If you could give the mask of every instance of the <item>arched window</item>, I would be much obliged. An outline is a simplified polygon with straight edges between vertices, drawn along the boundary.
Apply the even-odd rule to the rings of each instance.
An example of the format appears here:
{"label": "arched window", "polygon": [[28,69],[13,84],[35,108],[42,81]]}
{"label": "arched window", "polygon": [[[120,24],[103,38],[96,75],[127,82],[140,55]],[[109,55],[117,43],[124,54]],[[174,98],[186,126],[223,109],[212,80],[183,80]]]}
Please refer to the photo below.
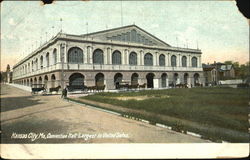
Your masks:
{"label": "arched window", "polygon": [[131,85],[137,85],[138,83],[138,77],[139,77],[137,73],[133,73],[131,77]]}
{"label": "arched window", "polygon": [[192,67],[197,67],[197,58],[196,57],[192,57]]}
{"label": "arched window", "polygon": [[41,56],[40,59],[40,67],[42,70],[43,66],[43,56]]}
{"label": "arched window", "polygon": [[54,88],[55,86],[55,84],[56,78],[54,74],[52,74],[51,79],[51,87]]}
{"label": "arched window", "polygon": [[95,77],[95,82],[96,86],[103,86],[104,84],[104,75],[102,73],[98,73]]}
{"label": "arched window", "polygon": [[194,84],[195,86],[199,85],[200,81],[199,83],[199,75],[200,74],[196,73],[194,75]]}
{"label": "arched window", "polygon": [[165,88],[167,85],[167,74],[165,73],[164,72],[161,76],[162,88]]}
{"label": "arched window", "polygon": [[173,81],[174,85],[179,84],[179,77],[178,73],[175,73],[174,76]]}
{"label": "arched window", "polygon": [[112,57],[112,64],[121,64],[121,53],[120,52],[116,50],[116,51],[113,52]]}
{"label": "arched window", "polygon": [[148,66],[152,66],[153,64],[153,57],[151,53],[147,53],[144,57],[144,65]]}
{"label": "arched window", "polygon": [[182,56],[182,67],[187,67],[187,57],[186,56]]}
{"label": "arched window", "polygon": [[177,56],[173,55],[171,57],[171,65],[172,67],[176,67],[176,57]]}
{"label": "arched window", "polygon": [[124,76],[120,73],[116,73],[114,77],[114,82],[116,90],[117,89],[119,89],[119,86],[122,81],[123,77]]}
{"label": "arched window", "polygon": [[147,83],[147,88],[154,88],[154,81],[153,80],[155,75],[153,73],[149,73],[146,75]]}
{"label": "arched window", "polygon": [[129,64],[132,65],[137,65],[137,54],[135,52],[131,52],[129,56]]}
{"label": "arched window", "polygon": [[69,49],[68,54],[68,63],[74,63],[76,64],[83,63],[83,53],[82,49],[81,49],[77,47],[73,47]]}
{"label": "arched window", "polygon": [[46,76],[45,74],[44,80],[45,88],[47,88],[48,78],[47,74]]}
{"label": "arched window", "polygon": [[42,77],[39,77],[38,82],[38,84],[42,84]]}
{"label": "arched window", "polygon": [[96,64],[103,64],[104,63],[103,52],[101,49],[96,49],[93,53],[93,63]]}
{"label": "arched window", "polygon": [[161,54],[159,57],[159,65],[161,66],[165,66],[165,55]]}
{"label": "arched window", "polygon": [[46,55],[46,67],[50,66],[49,65],[49,51]]}
{"label": "arched window", "polygon": [[78,73],[76,73],[72,74],[69,78],[69,85],[72,86],[83,86],[84,84],[84,76],[82,74]]}
{"label": "arched window", "polygon": [[188,73],[185,73],[184,76],[184,84],[187,84],[188,82]]}
{"label": "arched window", "polygon": [[56,64],[57,62],[57,49],[54,49],[53,52],[53,64]]}
{"label": "arched window", "polygon": [[38,59],[36,58],[35,63],[35,67],[37,71],[38,69]]}
{"label": "arched window", "polygon": [[33,73],[34,70],[34,64],[33,59],[31,63],[31,69]]}

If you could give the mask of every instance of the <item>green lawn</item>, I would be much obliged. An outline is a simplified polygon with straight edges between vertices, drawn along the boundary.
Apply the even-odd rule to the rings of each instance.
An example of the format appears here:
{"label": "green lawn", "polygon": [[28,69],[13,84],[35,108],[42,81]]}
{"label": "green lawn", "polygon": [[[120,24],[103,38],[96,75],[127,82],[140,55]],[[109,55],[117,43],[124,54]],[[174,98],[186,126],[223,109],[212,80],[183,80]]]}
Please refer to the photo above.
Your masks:
{"label": "green lawn", "polygon": [[[248,121],[248,109],[249,93],[247,89],[221,88],[199,88],[183,89],[156,90],[147,90],[138,92],[116,93],[100,93],[80,98],[105,103],[140,111],[142,112],[135,112],[123,113],[146,119],[147,119],[156,123],[162,123],[171,126],[177,130],[192,131],[201,134],[202,136],[210,139],[216,141],[222,140],[232,142],[249,142],[248,131],[249,124]],[[127,100],[120,100],[116,97],[137,97],[148,96],[145,100],[137,100],[133,99]],[[153,114],[144,114],[147,112]],[[103,106],[99,106],[104,108]]]}

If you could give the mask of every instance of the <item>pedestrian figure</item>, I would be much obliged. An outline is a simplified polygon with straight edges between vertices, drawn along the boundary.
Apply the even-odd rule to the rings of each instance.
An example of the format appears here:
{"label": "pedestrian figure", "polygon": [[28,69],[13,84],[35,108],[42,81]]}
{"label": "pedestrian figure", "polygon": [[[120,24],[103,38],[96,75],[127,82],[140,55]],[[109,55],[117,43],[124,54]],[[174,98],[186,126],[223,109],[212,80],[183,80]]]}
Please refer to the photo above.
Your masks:
{"label": "pedestrian figure", "polygon": [[64,98],[67,98],[67,87],[65,87],[64,91],[65,89],[64,94]]}
{"label": "pedestrian figure", "polygon": [[61,98],[64,98],[65,96],[65,89],[62,90]]}

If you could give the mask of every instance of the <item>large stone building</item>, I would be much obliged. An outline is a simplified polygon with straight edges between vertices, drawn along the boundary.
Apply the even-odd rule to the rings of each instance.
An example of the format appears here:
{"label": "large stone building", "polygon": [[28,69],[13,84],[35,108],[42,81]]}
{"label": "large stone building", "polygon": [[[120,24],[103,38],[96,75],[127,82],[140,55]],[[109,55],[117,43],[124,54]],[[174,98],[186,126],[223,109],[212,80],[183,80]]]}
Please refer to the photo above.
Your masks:
{"label": "large stone building", "polygon": [[32,84],[45,84],[48,89],[59,85],[63,86],[84,85],[88,86],[105,85],[105,89],[115,89],[117,82],[126,82],[132,84],[142,84],[146,83],[147,88],[163,88],[181,83],[185,83],[191,86],[203,83],[203,74],[201,62],[201,50],[175,47],[171,46],[149,33],[135,25],[132,25],[83,35],[73,35],[60,33],[27,56],[13,67],[13,82],[16,83],[29,86]]}

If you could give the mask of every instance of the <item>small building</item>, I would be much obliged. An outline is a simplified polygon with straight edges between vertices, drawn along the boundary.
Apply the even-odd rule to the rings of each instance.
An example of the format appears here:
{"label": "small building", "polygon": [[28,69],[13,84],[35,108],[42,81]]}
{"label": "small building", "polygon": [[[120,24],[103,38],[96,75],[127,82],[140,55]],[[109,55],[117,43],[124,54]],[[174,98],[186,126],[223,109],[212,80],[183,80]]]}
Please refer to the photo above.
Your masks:
{"label": "small building", "polygon": [[235,70],[232,64],[230,65],[228,65],[223,63],[217,62],[212,63],[214,64],[202,64],[204,74],[205,84],[206,86],[211,85],[217,85],[220,80],[226,80],[235,79]]}

